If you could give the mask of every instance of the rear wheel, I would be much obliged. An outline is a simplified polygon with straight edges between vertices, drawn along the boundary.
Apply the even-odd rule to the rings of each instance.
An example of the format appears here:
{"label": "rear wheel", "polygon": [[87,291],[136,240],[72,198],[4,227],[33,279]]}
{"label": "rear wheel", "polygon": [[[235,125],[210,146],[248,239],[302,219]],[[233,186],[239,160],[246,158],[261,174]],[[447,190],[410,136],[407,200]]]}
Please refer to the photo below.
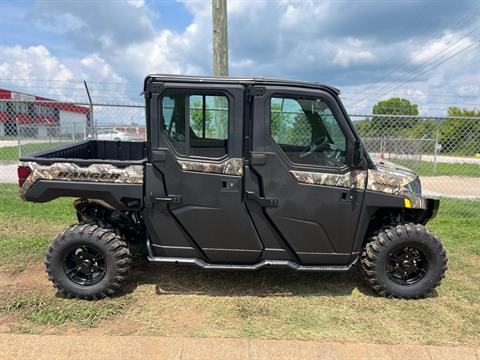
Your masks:
{"label": "rear wheel", "polygon": [[121,236],[110,228],[101,227],[96,224],[73,224],[63,232],[53,241],[48,250],[45,262],[47,275],[62,296],[86,299],[98,299],[113,295],[120,289],[121,283],[125,278],[129,269],[131,261],[130,253],[127,245],[123,240]]}
{"label": "rear wheel", "polygon": [[447,254],[440,240],[421,224],[401,224],[394,227],[390,227],[382,230],[369,239],[362,253],[361,260],[363,272],[368,283],[376,292],[383,296],[410,299],[423,297],[439,285],[447,269]]}

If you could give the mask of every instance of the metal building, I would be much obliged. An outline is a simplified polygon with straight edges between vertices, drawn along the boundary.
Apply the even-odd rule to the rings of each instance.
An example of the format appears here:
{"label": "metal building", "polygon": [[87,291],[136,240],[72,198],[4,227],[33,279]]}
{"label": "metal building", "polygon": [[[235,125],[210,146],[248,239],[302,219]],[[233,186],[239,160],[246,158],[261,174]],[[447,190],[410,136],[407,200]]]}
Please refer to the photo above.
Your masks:
{"label": "metal building", "polygon": [[22,128],[22,134],[27,134],[30,138],[61,135],[67,135],[75,133],[84,133],[90,125],[90,111],[89,107],[61,103],[54,100],[38,96],[13,91],[5,89],[0,89],[0,136],[16,136],[20,128]]}

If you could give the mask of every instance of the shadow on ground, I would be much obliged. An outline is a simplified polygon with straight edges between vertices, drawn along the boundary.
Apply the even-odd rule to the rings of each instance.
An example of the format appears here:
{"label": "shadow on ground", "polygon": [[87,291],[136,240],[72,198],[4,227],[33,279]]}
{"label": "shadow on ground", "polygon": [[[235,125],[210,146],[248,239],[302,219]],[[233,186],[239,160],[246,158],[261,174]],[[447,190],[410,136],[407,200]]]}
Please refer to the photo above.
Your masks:
{"label": "shadow on ground", "polygon": [[215,296],[255,296],[260,297],[273,296],[350,296],[355,289],[369,296],[377,296],[362,279],[360,270],[356,267],[347,272],[334,272],[330,273],[314,272],[304,272],[287,269],[268,268],[255,271],[211,270],[204,270],[194,266],[168,265],[153,264],[137,259],[133,267],[128,280],[124,287],[123,294],[133,292],[137,286],[144,284],[153,284],[157,295],[174,294],[189,294]]}

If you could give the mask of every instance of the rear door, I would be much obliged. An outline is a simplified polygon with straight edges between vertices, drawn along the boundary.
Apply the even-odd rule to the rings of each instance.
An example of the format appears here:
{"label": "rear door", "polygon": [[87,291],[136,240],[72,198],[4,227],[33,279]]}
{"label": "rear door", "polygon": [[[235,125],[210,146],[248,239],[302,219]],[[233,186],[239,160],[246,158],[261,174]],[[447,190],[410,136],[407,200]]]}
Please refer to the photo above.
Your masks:
{"label": "rear door", "polygon": [[260,224],[261,216],[272,223],[285,242],[287,250],[296,257],[297,261],[306,264],[347,264],[351,258],[351,252],[361,208],[365,175],[365,171],[352,171],[349,167],[351,151],[355,137],[350,128],[335,97],[325,91],[284,87],[269,86],[253,88],[253,133],[251,161],[251,167],[259,179],[259,186],[252,186],[248,182],[247,191],[267,200],[262,213],[255,213],[252,206],[253,219]]}
{"label": "rear door", "polygon": [[210,262],[248,263],[257,261],[263,248],[242,199],[244,166],[242,155],[242,139],[244,87],[239,85],[171,83],[158,84],[159,93],[151,93],[150,106],[150,137],[151,148],[146,173],[146,197],[149,201],[144,216],[149,233],[154,255],[159,256],[200,258]]}

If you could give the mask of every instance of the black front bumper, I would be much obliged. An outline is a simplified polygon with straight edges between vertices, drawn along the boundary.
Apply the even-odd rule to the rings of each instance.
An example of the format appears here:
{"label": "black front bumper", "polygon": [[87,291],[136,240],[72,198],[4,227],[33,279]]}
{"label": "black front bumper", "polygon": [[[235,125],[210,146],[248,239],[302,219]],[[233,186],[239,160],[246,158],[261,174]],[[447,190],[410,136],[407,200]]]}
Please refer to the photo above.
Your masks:
{"label": "black front bumper", "polygon": [[432,219],[435,218],[438,212],[440,205],[440,199],[438,198],[433,198],[427,197],[426,199],[427,207],[426,212],[426,216],[425,220],[427,221]]}

